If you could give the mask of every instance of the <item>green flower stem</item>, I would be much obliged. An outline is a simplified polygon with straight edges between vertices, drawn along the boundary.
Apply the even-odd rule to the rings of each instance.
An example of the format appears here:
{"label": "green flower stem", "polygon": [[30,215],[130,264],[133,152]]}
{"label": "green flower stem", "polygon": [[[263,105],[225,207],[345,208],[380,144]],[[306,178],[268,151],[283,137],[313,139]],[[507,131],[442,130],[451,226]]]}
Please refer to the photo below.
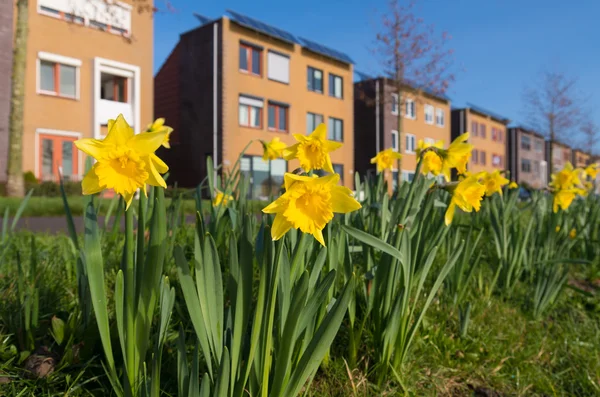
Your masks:
{"label": "green flower stem", "polygon": [[124,292],[125,298],[124,302],[125,324],[125,344],[126,351],[124,351],[126,367],[126,375],[129,387],[125,386],[125,391],[126,395],[133,395],[132,390],[135,384],[136,371],[135,366],[135,344],[136,342],[135,335],[135,272],[134,253],[133,218],[133,209],[130,208],[125,211],[125,259],[123,264],[124,284],[125,288]]}

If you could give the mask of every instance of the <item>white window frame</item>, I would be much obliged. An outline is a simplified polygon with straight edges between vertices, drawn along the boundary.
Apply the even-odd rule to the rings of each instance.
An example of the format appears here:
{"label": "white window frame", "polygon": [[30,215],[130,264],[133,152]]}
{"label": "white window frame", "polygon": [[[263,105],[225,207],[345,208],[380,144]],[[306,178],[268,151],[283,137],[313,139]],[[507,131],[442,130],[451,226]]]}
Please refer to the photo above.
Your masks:
{"label": "white window frame", "polygon": [[[438,127],[444,127],[445,125],[445,113],[444,109],[440,108],[436,108],[435,111],[435,122]],[[441,119],[441,123],[439,122]]]}
{"label": "white window frame", "polygon": [[[36,62],[36,93],[39,95],[47,95],[70,99],[79,100],[80,98],[80,70],[82,63],[80,59],[68,57],[56,54],[40,51],[38,54]],[[43,61],[52,62],[58,64],[75,67],[75,96],[73,97],[62,95],[58,92],[54,92],[43,90],[41,88],[41,62]]]}
{"label": "white window frame", "polygon": [[[400,106],[397,94],[392,93],[391,95],[392,97],[392,107],[391,111],[392,115],[398,115],[398,111]],[[394,108],[394,104],[396,105]]]}
{"label": "white window frame", "polygon": [[[416,118],[416,105],[414,100],[412,99],[406,99],[404,104],[405,108],[405,113],[404,117],[410,119],[415,120]],[[410,115],[408,111],[407,111],[409,107],[409,104],[411,105],[410,108],[412,108],[412,111]]]}
{"label": "white window frame", "polygon": [[[405,134],[405,139],[406,143],[405,148],[405,153],[410,154],[415,154],[415,152],[417,144],[416,136],[414,134],[406,133]],[[411,139],[412,141],[412,150],[409,149],[408,140]]]}
{"label": "white window frame", "polygon": [[424,143],[430,145],[434,145],[436,141],[435,139],[426,137],[424,140]]}
{"label": "white window frame", "polygon": [[[62,137],[73,137],[78,139],[82,139],[82,133],[78,132],[58,130],[41,128],[37,128],[35,132],[34,143],[34,174],[39,181],[41,177],[39,174],[39,149],[40,141],[39,134],[52,135]],[[83,154],[81,151],[78,155],[77,166],[78,164],[78,177],[81,179],[83,168]],[[74,150],[78,150],[75,147]]]}
{"label": "white window frame", "polygon": [[[398,146],[399,140],[399,135],[397,130],[393,130],[391,131],[392,139],[392,147],[393,151],[398,152],[399,148]],[[395,142],[396,144],[394,146],[394,136],[395,138]]]}
{"label": "white window frame", "polygon": [[[103,72],[118,75],[125,77],[129,77],[128,93],[134,93],[127,98],[133,109],[134,129],[138,134],[141,130],[141,70],[139,66],[124,63],[98,57],[94,57],[93,79],[94,86],[92,100],[94,111],[92,130],[96,139],[102,139],[101,130],[101,123],[106,123],[107,120],[100,120],[100,113],[98,104],[100,100],[101,88],[101,73]],[[130,89],[133,84],[133,90]]]}
{"label": "white window frame", "polygon": [[[435,121],[434,107],[432,105],[426,104],[425,103],[424,109],[424,113],[425,123],[431,125],[433,125]],[[429,117],[430,115],[429,120],[428,119],[428,115]]]}

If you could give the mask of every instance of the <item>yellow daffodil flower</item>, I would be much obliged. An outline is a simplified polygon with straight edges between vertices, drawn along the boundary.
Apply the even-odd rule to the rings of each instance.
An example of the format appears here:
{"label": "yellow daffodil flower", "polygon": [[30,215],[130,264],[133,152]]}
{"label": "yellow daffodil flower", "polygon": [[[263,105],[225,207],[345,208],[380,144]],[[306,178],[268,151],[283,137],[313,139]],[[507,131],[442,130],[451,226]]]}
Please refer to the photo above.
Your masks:
{"label": "yellow daffodil flower", "polygon": [[394,161],[399,159],[403,156],[396,152],[391,148],[381,151],[374,157],[370,161],[371,164],[377,164],[377,171],[382,172],[387,169],[393,169]]}
{"label": "yellow daffodil flower", "polygon": [[460,175],[466,172],[466,166],[471,156],[471,152],[473,148],[473,145],[466,143],[470,136],[469,132],[465,132],[454,140],[447,149],[444,160],[444,168],[443,170],[447,180],[450,181],[450,174],[449,170],[455,167]]}
{"label": "yellow daffodil flower", "polygon": [[586,175],[592,179],[592,180],[595,179],[599,171],[598,168],[598,164],[591,164],[587,166],[584,171]]}
{"label": "yellow daffodil flower", "polygon": [[282,156],[282,152],[287,146],[285,143],[280,141],[279,137],[274,137],[270,142],[262,141],[261,142],[263,146],[263,150],[264,150],[262,158],[264,161],[275,160]]}
{"label": "yellow daffodil flower", "polygon": [[575,239],[577,235],[577,233],[575,228],[571,229],[571,230],[569,234],[569,236],[571,239]]}
{"label": "yellow daffodil flower", "polygon": [[561,227],[560,226],[556,226],[555,231],[556,232],[558,233],[561,229]]}
{"label": "yellow daffodil flower", "polygon": [[579,177],[581,170],[579,169],[574,169],[571,163],[567,162],[563,169],[551,175],[552,182],[551,180],[550,186],[557,190],[570,189],[577,185],[581,184]]}
{"label": "yellow daffodil flower", "polygon": [[559,190],[554,193],[553,208],[554,213],[558,212],[558,209],[567,210],[570,205],[577,195],[584,195],[585,191],[583,189],[574,188],[570,189],[565,189]]}
{"label": "yellow daffodil flower", "polygon": [[483,176],[483,183],[486,189],[486,196],[490,196],[497,192],[502,196],[502,187],[510,182],[502,175],[499,170],[497,170],[491,173],[486,172]]}
{"label": "yellow daffodil flower", "polygon": [[[435,176],[439,175],[442,171],[443,164],[443,160],[437,152],[438,151],[430,150],[423,154],[422,160],[421,171],[425,176],[430,173]],[[418,158],[424,150],[430,147],[433,147],[437,149],[443,149],[443,141],[438,141],[433,144],[426,143],[422,140],[418,140],[416,153]]]}
{"label": "yellow daffodil flower", "polygon": [[584,182],[584,187],[587,191],[591,191],[593,188],[594,187],[593,182],[589,181],[588,182]]}
{"label": "yellow daffodil flower", "polygon": [[159,132],[166,131],[165,137],[162,143],[162,146],[169,149],[170,145],[169,141],[173,128],[164,125],[166,119],[162,118],[158,118],[152,123],[148,125],[146,132]]}
{"label": "yellow daffodil flower", "polygon": [[454,189],[450,203],[445,214],[445,224],[449,226],[453,219],[455,212],[457,206],[465,212],[479,211],[481,206],[481,201],[486,191],[486,187],[480,183],[478,175],[472,175],[462,180]]}
{"label": "yellow daffodil flower", "polygon": [[229,202],[233,201],[234,199],[232,195],[226,195],[222,192],[218,190],[213,200],[212,204],[215,208],[221,205],[223,206],[227,206]]}
{"label": "yellow daffodil flower", "polygon": [[313,235],[315,239],[325,246],[322,230],[333,219],[334,213],[349,213],[362,207],[352,196],[352,190],[338,185],[339,175],[335,174],[317,178],[286,173],[284,177],[285,185],[285,193],[262,210],[265,213],[276,214],[271,230],[272,240],[278,240],[282,237],[292,228],[298,229],[304,233]]}
{"label": "yellow daffodil flower", "polygon": [[154,153],[163,142],[166,131],[162,131],[138,134],[134,134],[133,129],[128,125],[123,116],[119,115],[116,120],[109,120],[108,124],[109,130],[108,135],[102,140],[87,138],[75,141],[76,148],[98,160],[85,176],[82,182],[82,190],[84,195],[94,194],[106,189],[114,189],[115,192],[123,197],[128,208],[137,189],[143,188],[145,194],[145,184],[166,188],[166,183],[160,174],[166,172],[169,168]]}
{"label": "yellow daffodil flower", "polygon": [[517,183],[513,181],[512,180],[508,186],[509,189],[515,189],[519,187]]}
{"label": "yellow daffodil flower", "polygon": [[284,159],[289,160],[297,158],[300,162],[301,167],[307,172],[314,170],[318,170],[322,169],[330,173],[334,174],[333,166],[330,158],[329,153],[341,147],[342,143],[327,140],[327,132],[325,124],[320,124],[310,135],[306,136],[302,134],[293,134],[294,138],[299,142],[283,150]]}

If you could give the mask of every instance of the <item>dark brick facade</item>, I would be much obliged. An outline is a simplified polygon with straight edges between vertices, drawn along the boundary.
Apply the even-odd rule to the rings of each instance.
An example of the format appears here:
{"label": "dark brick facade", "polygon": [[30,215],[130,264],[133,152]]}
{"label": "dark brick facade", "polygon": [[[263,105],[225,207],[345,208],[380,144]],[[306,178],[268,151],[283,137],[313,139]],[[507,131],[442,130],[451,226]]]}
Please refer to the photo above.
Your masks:
{"label": "dark brick facade", "polygon": [[[165,117],[168,125],[174,128],[171,150],[160,150],[159,154],[170,167],[168,184],[184,187],[196,187],[206,176],[207,171],[206,162],[208,156],[212,156],[213,146],[213,50],[214,42],[213,35],[214,23],[218,25],[218,34],[221,38],[221,22],[217,21],[188,32],[181,35],[179,43],[155,77],[155,101],[154,111],[155,117]],[[222,40],[218,40],[218,73],[217,77],[218,135],[217,147],[222,149],[222,93],[222,73],[220,73],[222,62]],[[218,153],[220,159],[222,153]]]}
{"label": "dark brick facade", "polygon": [[0,55],[0,87],[0,182],[6,181],[6,171],[8,151],[8,133],[9,121],[12,67],[13,27],[13,2],[9,1],[0,1]]}
{"label": "dark brick facade", "polygon": [[547,167],[545,159],[545,154],[546,146],[544,137],[539,134],[521,127],[508,128],[507,165],[512,179],[520,184],[524,184],[539,189],[545,187],[547,183]]}

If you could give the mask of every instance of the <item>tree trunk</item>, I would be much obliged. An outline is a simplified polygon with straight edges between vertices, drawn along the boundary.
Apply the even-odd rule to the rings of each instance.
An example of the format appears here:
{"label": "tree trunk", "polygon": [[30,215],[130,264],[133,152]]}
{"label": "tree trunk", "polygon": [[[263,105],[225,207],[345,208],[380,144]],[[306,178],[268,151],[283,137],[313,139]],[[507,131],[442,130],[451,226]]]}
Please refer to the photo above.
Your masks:
{"label": "tree trunk", "polygon": [[[403,108],[405,108],[405,104],[402,99],[402,92],[400,84],[398,84],[397,92],[398,98],[398,126],[397,124],[398,132],[398,153],[402,154],[402,147],[403,113]],[[399,189],[402,182],[402,171],[401,166],[402,162],[400,158],[397,161],[397,170],[398,168],[397,177],[397,189]]]}
{"label": "tree trunk", "polygon": [[9,151],[7,173],[7,196],[24,197],[24,181],[22,167],[22,153],[24,101],[25,93],[24,94],[27,48],[28,26],[28,0],[17,0],[17,21],[14,45],[14,49],[12,75],[12,87],[11,104],[9,126]]}

